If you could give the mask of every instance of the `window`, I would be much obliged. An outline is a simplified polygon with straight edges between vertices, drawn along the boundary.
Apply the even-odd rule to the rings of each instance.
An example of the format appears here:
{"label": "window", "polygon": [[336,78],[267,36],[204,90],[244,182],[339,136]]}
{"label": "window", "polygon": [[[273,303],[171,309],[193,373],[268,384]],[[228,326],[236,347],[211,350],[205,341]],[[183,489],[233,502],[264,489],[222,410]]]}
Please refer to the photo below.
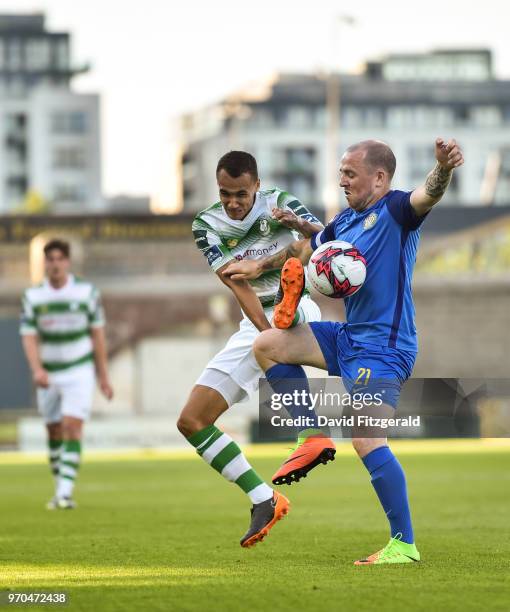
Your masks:
{"label": "window", "polygon": [[349,128],[365,128],[380,127],[383,125],[384,117],[384,112],[382,108],[372,107],[363,107],[345,106],[341,111],[341,116],[342,124]]}
{"label": "window", "polygon": [[307,205],[313,204],[317,204],[316,197],[315,181],[313,177],[303,176],[295,175],[297,176],[290,177],[288,184],[285,186],[288,191],[300,199],[299,200]]}
{"label": "window", "polygon": [[414,107],[399,106],[395,106],[389,109],[388,108],[387,119],[387,124],[389,127],[400,128],[414,127],[415,116]]}
{"label": "window", "polygon": [[314,171],[316,150],[311,147],[295,147],[293,148],[275,148],[272,152],[272,164],[273,170],[280,174],[299,173],[308,173]]}
{"label": "window", "polygon": [[11,71],[20,70],[22,66],[22,51],[21,42],[17,39],[11,39],[8,44],[8,59],[7,66]]}
{"label": "window", "polygon": [[445,107],[437,107],[435,110],[435,127],[451,127],[454,122],[454,114],[451,108]]}
{"label": "window", "polygon": [[415,184],[420,181],[424,181],[427,175],[434,166],[435,163],[434,150],[433,146],[429,145],[414,144],[408,147],[408,156],[410,172],[410,179],[412,184]]}
{"label": "window", "polygon": [[499,126],[502,122],[502,113],[500,108],[496,106],[488,106],[476,106],[471,109],[471,119],[474,125],[482,127],[490,127]]}
{"label": "window", "polygon": [[61,134],[72,133],[76,134],[81,133],[85,133],[87,130],[87,116],[85,112],[79,111],[73,111],[69,112],[54,112],[51,117],[51,126],[52,132]]}
{"label": "window", "polygon": [[383,125],[383,114],[382,109],[374,107],[369,107],[363,110],[363,120],[364,126],[370,128],[375,127],[379,127]]}
{"label": "window", "polygon": [[281,106],[277,106],[273,108],[273,118],[275,125],[279,126],[286,125],[288,118],[288,108]]}
{"label": "window", "polygon": [[342,124],[348,128],[356,128],[362,126],[362,113],[360,109],[353,106],[345,106],[341,111],[341,118]]}
{"label": "window", "polygon": [[26,115],[21,113],[10,113],[5,116],[6,126],[6,132],[9,134],[16,134],[24,132],[26,127],[27,119]]}
{"label": "window", "polygon": [[54,46],[55,49],[56,65],[57,69],[65,70],[69,68],[69,51],[68,40],[63,39],[56,42]]}
{"label": "window", "polygon": [[272,123],[272,115],[267,109],[263,108],[254,108],[252,115],[249,120],[249,124],[253,127],[258,128],[266,128],[271,127]]}
{"label": "window", "polygon": [[[400,128],[434,128],[438,126],[451,126],[453,122],[453,114],[451,108],[421,104],[413,106],[395,106],[390,108],[387,113],[387,123],[389,127]],[[461,113],[464,112],[460,106],[455,112]]]}
{"label": "window", "polygon": [[72,202],[81,203],[86,200],[87,193],[86,188],[84,185],[68,183],[66,184],[59,184],[55,185],[53,198],[55,202]]}
{"label": "window", "polygon": [[289,108],[288,113],[287,120],[289,125],[295,128],[305,128],[313,126],[314,120],[313,111],[303,106],[293,106]]}
{"label": "window", "polygon": [[70,131],[74,133],[82,133],[86,131],[86,114],[82,112],[72,112],[69,117],[70,125]]}
{"label": "window", "polygon": [[27,89],[27,80],[22,76],[17,76],[21,74],[19,71],[17,75],[8,77],[7,84],[7,89],[9,96],[14,97],[22,97],[26,95]]}
{"label": "window", "polygon": [[283,187],[302,201],[306,203],[314,202],[316,187],[315,164],[316,166],[316,150],[312,147],[293,147],[291,148],[278,148],[272,151],[272,161],[273,179],[275,183]]}
{"label": "window", "polygon": [[469,119],[469,107],[467,106],[458,106],[455,110],[455,120],[457,124],[462,124],[466,123]]}
{"label": "window", "polygon": [[315,159],[315,150],[311,148],[295,148],[286,150],[286,162],[287,170],[291,172],[309,172],[313,170]]}
{"label": "window", "polygon": [[43,70],[49,68],[51,62],[50,43],[48,39],[40,38],[35,38],[27,41],[25,48],[25,60],[27,69],[32,70]]}
{"label": "window", "polygon": [[7,189],[10,193],[18,195],[22,195],[26,192],[28,184],[27,177],[23,175],[12,175],[7,177],[6,185]]}
{"label": "window", "polygon": [[63,147],[53,150],[53,168],[70,169],[83,169],[86,165],[86,157],[84,149],[80,147]]}

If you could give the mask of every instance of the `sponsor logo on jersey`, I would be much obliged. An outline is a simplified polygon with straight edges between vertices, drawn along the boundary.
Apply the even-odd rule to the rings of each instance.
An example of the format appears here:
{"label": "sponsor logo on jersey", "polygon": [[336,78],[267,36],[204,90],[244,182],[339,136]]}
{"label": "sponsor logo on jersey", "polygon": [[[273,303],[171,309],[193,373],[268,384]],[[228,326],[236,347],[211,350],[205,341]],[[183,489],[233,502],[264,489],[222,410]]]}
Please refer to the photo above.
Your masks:
{"label": "sponsor logo on jersey", "polygon": [[245,252],[241,254],[235,255],[235,258],[239,261],[245,258],[254,257],[265,256],[276,250],[278,246],[278,242],[273,242],[270,246],[262,248],[255,248],[246,250]]}
{"label": "sponsor logo on jersey", "polygon": [[264,236],[270,235],[269,234],[271,230],[269,223],[267,219],[264,218],[260,220],[259,227],[260,233]]}
{"label": "sponsor logo on jersey", "polygon": [[377,213],[374,212],[369,214],[366,218],[363,223],[363,228],[366,230],[370,229],[374,226],[376,222],[378,217]]}
{"label": "sponsor logo on jersey", "polygon": [[226,241],[227,246],[230,248],[234,248],[238,244],[239,240],[235,238],[231,238]]}
{"label": "sponsor logo on jersey", "polygon": [[80,305],[76,302],[71,302],[70,305],[70,309],[71,311],[75,311],[78,310],[79,306]]}
{"label": "sponsor logo on jersey", "polygon": [[209,265],[212,265],[214,262],[222,257],[222,253],[220,248],[216,245],[215,245],[203,252],[206,257]]}

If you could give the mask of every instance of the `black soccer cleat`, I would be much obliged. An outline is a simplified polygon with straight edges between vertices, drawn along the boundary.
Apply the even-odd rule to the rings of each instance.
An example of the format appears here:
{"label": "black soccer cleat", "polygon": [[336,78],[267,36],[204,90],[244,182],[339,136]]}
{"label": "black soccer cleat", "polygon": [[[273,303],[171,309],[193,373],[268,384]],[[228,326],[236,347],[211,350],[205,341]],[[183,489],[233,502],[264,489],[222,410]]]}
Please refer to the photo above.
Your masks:
{"label": "black soccer cleat", "polygon": [[250,526],[247,532],[240,541],[240,546],[247,548],[253,546],[265,538],[274,524],[288,514],[290,507],[290,503],[288,499],[280,493],[275,491],[272,498],[258,504],[254,504],[251,510],[251,521]]}

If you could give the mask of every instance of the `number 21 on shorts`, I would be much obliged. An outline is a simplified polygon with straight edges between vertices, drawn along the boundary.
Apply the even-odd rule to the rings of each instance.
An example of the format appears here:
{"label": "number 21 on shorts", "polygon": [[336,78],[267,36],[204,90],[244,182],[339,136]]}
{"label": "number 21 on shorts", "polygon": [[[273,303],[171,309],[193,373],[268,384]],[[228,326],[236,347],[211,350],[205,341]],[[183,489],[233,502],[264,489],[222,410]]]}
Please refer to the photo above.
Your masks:
{"label": "number 21 on shorts", "polygon": [[356,379],[354,384],[355,386],[360,385],[367,386],[371,375],[371,369],[369,368],[365,368],[361,367],[359,368],[358,369],[358,375]]}

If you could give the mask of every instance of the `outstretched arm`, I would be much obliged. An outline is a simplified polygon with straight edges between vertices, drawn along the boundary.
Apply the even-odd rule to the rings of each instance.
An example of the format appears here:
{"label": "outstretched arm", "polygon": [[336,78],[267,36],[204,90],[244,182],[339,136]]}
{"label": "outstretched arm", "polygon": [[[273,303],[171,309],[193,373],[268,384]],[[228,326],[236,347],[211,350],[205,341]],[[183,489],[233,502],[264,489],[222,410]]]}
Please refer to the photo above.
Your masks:
{"label": "outstretched arm", "polygon": [[463,164],[464,160],[462,151],[454,139],[445,143],[441,138],[437,138],[435,144],[435,155],[437,162],[434,168],[427,177],[424,184],[413,191],[410,198],[410,202],[416,213],[420,217],[428,213],[431,209],[443,196],[450,182],[452,176],[453,170]]}
{"label": "outstretched arm", "polygon": [[310,239],[304,239],[292,242],[288,247],[269,257],[257,260],[247,260],[230,264],[223,270],[223,275],[229,278],[233,281],[240,280],[250,280],[258,278],[261,274],[265,272],[282,268],[286,260],[292,257],[297,257],[304,264],[306,264],[313,252]]}

